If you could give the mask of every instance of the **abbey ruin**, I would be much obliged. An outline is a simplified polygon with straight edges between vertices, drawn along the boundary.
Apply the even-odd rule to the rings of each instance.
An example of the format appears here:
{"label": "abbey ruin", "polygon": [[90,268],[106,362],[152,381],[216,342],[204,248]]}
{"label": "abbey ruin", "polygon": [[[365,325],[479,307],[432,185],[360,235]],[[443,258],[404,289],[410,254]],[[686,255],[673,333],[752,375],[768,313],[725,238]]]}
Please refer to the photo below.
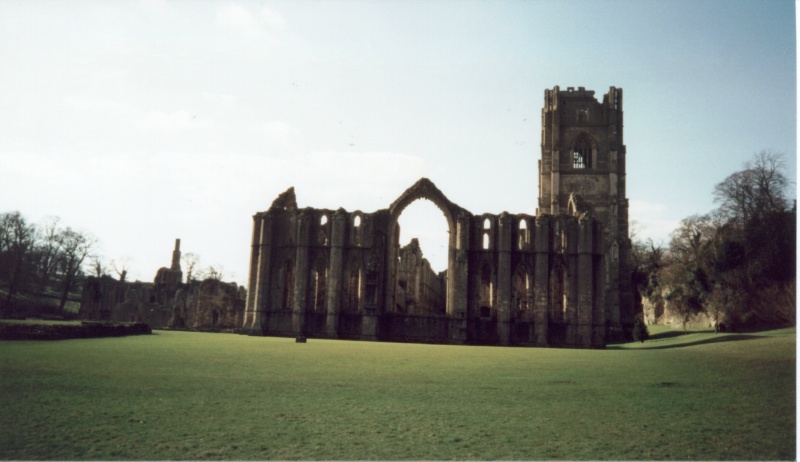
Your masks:
{"label": "abbey ruin", "polygon": [[[449,200],[430,180],[423,178],[409,188],[387,208],[370,213],[297,207],[293,187],[278,197],[268,210],[254,214],[249,283],[243,329],[248,334],[371,340],[599,348],[629,334],[635,317],[628,260],[631,244],[628,235],[628,201],[625,195],[625,147],[623,143],[622,89],[611,87],[600,104],[591,90],[557,87],[544,93],[537,216],[522,214],[473,214]],[[427,198],[443,212],[449,231],[448,270],[436,275],[422,257],[417,241],[400,248],[398,218],[411,202]]]}
{"label": "abbey ruin", "polygon": [[181,264],[180,239],[176,239],[170,267],[163,267],[158,270],[152,283],[148,282],[117,280],[108,276],[97,277],[91,276],[87,277],[82,291],[79,318],[83,320],[145,323],[156,329],[180,329],[214,331],[235,331],[242,325],[246,290],[238,285],[210,278],[201,281],[188,277],[184,284]]}

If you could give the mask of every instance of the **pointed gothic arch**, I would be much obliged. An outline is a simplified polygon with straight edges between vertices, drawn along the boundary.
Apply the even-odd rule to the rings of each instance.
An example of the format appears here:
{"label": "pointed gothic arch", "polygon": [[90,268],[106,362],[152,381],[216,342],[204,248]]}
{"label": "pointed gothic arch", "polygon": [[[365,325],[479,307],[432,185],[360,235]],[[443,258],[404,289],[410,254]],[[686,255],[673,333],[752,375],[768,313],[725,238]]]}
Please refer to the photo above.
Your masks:
{"label": "pointed gothic arch", "polygon": [[566,265],[560,258],[556,258],[550,272],[550,302],[549,300],[550,313],[549,320],[557,322],[564,322],[567,318],[566,314],[567,310],[567,277],[568,279]]}
{"label": "pointed gothic arch", "polygon": [[[466,211],[452,202],[427,178],[422,178],[408,189],[397,199],[391,204],[388,210],[389,214],[389,229],[388,243],[397,243],[398,234],[397,223],[402,212],[413,202],[420,199],[427,199],[442,211],[447,223],[449,236],[448,243],[448,259],[447,272],[448,276],[446,284],[446,314],[453,314],[455,310],[455,290],[454,263],[453,258],[454,250],[457,246],[458,237],[456,224],[458,215]],[[396,306],[393,275],[397,272],[397,257],[395,245],[388,245],[386,251],[386,258],[388,269],[384,283],[386,298],[385,306],[390,307]]]}
{"label": "pointed gothic arch", "polygon": [[517,312],[517,317],[521,317],[522,314],[532,308],[533,292],[533,282],[531,274],[526,263],[520,263],[515,270],[512,283],[512,310]]}
{"label": "pointed gothic arch", "polygon": [[595,145],[588,133],[582,132],[576,138],[572,146],[571,153],[572,169],[589,169],[594,168],[595,160]]}

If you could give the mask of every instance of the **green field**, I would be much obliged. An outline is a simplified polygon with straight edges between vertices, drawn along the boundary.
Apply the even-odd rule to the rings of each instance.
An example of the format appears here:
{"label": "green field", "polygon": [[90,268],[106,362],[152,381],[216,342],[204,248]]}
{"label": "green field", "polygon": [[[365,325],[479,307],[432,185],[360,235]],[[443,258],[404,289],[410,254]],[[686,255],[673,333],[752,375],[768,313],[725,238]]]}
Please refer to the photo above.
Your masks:
{"label": "green field", "polygon": [[645,344],[614,345],[605,350],[580,350],[451,346],[315,340],[299,345],[291,339],[160,331],[148,336],[43,342],[0,342],[0,459],[673,459],[795,459],[795,329],[745,335],[698,332],[680,335],[661,329]]}

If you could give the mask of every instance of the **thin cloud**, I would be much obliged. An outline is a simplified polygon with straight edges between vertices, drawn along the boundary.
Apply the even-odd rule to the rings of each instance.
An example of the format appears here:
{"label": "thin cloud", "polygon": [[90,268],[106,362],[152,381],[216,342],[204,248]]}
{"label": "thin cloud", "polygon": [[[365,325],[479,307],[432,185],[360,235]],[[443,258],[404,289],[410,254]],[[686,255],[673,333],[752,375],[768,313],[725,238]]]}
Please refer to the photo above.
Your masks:
{"label": "thin cloud", "polygon": [[167,0],[139,0],[139,4],[141,8],[148,12],[159,15],[163,15],[167,14],[172,13],[173,9]]}
{"label": "thin cloud", "polygon": [[81,112],[104,113],[129,114],[132,113],[132,109],[127,105],[123,103],[109,99],[96,98],[81,96],[67,96],[63,98],[64,104]]}
{"label": "thin cloud", "polygon": [[175,131],[204,130],[216,127],[216,123],[208,119],[204,119],[192,114],[185,110],[179,110],[170,112],[154,111],[149,112],[144,118],[139,120],[139,126],[145,130],[164,131]]}
{"label": "thin cloud", "polygon": [[204,92],[202,95],[204,100],[210,103],[221,106],[228,107],[232,107],[237,104],[238,99],[235,95],[227,94],[214,93]]}
{"label": "thin cloud", "polygon": [[257,134],[266,142],[267,148],[285,150],[292,147],[296,147],[300,142],[300,130],[293,126],[285,122],[279,121],[271,121],[262,123],[254,128],[255,133]]}
{"label": "thin cloud", "polygon": [[258,35],[268,30],[280,30],[284,28],[286,23],[285,19],[278,11],[265,6],[256,11],[252,11],[241,5],[231,3],[217,9],[215,21],[219,26],[242,33],[249,36]]}

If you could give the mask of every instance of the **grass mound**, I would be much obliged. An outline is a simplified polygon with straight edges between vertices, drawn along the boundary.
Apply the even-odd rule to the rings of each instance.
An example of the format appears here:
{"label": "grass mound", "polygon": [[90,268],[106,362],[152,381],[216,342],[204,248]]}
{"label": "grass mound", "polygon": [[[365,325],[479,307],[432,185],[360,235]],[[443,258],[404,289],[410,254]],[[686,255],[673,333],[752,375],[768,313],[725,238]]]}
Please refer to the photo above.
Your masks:
{"label": "grass mound", "polygon": [[290,339],[164,331],[148,336],[43,342],[0,342],[0,459],[627,459],[795,459],[795,334],[793,329],[712,343],[700,332],[600,350],[533,349],[311,340],[304,344]]}

